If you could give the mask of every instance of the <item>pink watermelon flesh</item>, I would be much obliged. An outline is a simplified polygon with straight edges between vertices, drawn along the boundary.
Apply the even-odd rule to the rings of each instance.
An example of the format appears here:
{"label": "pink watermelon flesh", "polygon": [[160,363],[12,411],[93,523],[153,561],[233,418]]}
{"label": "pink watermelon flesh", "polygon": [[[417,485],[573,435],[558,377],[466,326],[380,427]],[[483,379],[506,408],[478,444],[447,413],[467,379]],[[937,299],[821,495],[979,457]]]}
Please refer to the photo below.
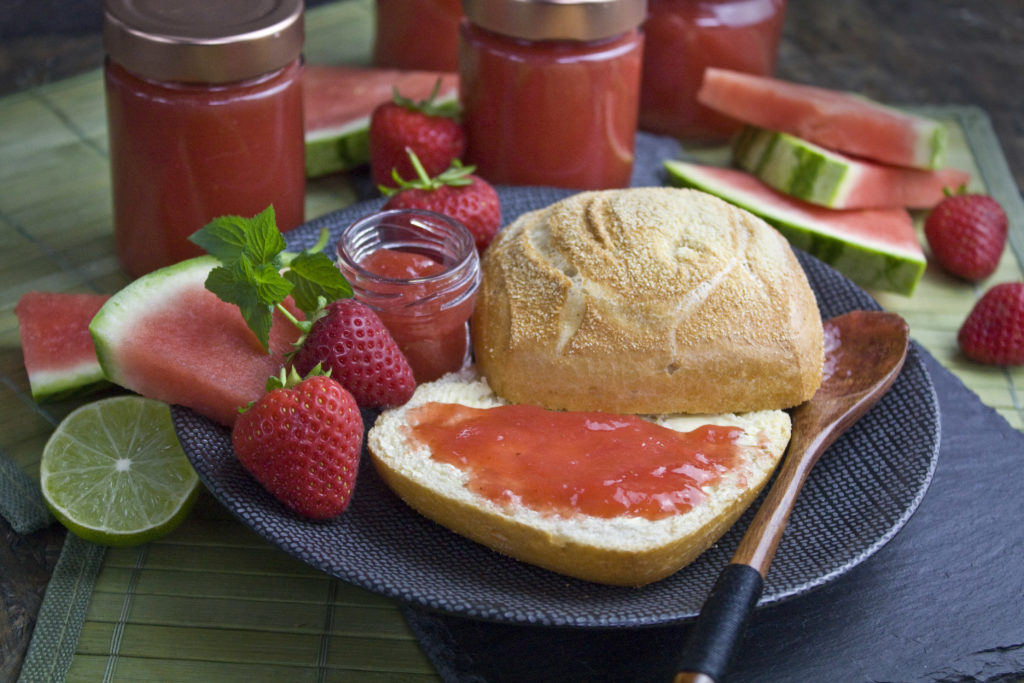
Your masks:
{"label": "pink watermelon flesh", "polygon": [[664,163],[672,184],[692,187],[710,193],[751,212],[775,226],[794,246],[815,256],[832,266],[863,287],[896,292],[908,296],[912,294],[925,269],[925,258],[909,212],[901,208],[846,210],[828,209],[797,200],[771,189],[746,171],[670,160]]}
{"label": "pink watermelon flesh", "polygon": [[370,115],[377,105],[392,99],[394,88],[404,96],[417,102],[430,96],[438,78],[442,79],[439,96],[452,93],[458,87],[456,74],[427,71],[408,71],[368,67],[315,65],[306,65],[303,76],[303,97],[305,122],[307,133],[341,126]]}
{"label": "pink watermelon flesh", "polygon": [[98,360],[88,326],[94,315],[110,297],[106,295],[31,291],[23,295],[14,308],[18,321],[25,368],[27,373],[33,398],[38,401],[63,399],[107,385]]}
{"label": "pink watermelon flesh", "polygon": [[[235,306],[224,302],[205,288],[205,277],[217,262],[211,257],[198,257],[151,273],[135,281],[112,297],[96,316],[90,326],[98,357],[109,380],[143,396],[188,407],[222,425],[233,425],[239,409],[264,394],[267,378],[278,373],[284,356],[298,336],[298,329],[277,312],[270,333],[270,353],[263,349]],[[301,319],[301,313],[292,312]]]}
{"label": "pink watermelon flesh", "polygon": [[944,165],[947,132],[943,124],[928,118],[907,113],[849,93],[722,69],[708,68],[697,97],[702,104],[743,122],[767,129],[785,132],[833,150],[893,165],[926,169],[938,169]]}
{"label": "pink watermelon flesh", "polygon": [[429,96],[441,77],[438,100],[454,100],[458,82],[456,74],[428,71],[413,71],[337,65],[307,65],[303,77],[303,91],[306,143],[306,173],[309,178],[358,167],[369,162],[368,132],[370,116],[379,104],[391,100],[395,89],[403,96],[418,102]]}
{"label": "pink watermelon flesh", "polygon": [[872,162],[829,150],[784,133],[763,130],[748,126],[733,140],[734,159],[738,165],[775,189],[805,201],[835,209],[891,208],[930,209],[940,202],[947,194],[967,185],[971,179],[971,174],[960,169],[946,168],[932,171]]}
{"label": "pink watermelon flesh", "polygon": [[263,349],[245,323],[236,307],[220,300],[200,283],[189,291],[182,291],[179,303],[154,312],[135,326],[132,335],[120,348],[118,362],[131,389],[144,396],[186,406],[219,423],[231,426],[237,417],[239,409],[264,394],[267,378],[276,374],[283,363],[283,354],[290,350],[298,335],[296,328],[280,314],[276,314],[270,337],[270,355]]}
{"label": "pink watermelon flesh", "polygon": [[859,177],[856,186],[848,196],[842,208],[881,208],[898,206],[913,209],[931,209],[946,196],[946,191],[954,191],[970,182],[970,173],[957,169],[949,168],[932,171],[889,166],[862,161],[863,172]]}

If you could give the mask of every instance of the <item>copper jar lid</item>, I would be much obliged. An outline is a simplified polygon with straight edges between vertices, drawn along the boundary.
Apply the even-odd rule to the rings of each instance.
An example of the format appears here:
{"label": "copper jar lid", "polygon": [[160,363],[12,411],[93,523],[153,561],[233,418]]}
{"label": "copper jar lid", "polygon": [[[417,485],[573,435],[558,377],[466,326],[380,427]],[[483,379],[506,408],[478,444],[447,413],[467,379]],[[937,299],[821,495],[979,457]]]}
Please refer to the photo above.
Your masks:
{"label": "copper jar lid", "polygon": [[647,7],[646,0],[463,0],[463,12],[470,22],[484,29],[507,36],[532,41],[555,40],[593,41],[616,36],[638,27],[646,19]]}
{"label": "copper jar lid", "polygon": [[280,69],[301,56],[304,38],[303,0],[104,0],[104,46],[110,59],[137,75],[154,80],[199,83],[224,83],[248,79]]}

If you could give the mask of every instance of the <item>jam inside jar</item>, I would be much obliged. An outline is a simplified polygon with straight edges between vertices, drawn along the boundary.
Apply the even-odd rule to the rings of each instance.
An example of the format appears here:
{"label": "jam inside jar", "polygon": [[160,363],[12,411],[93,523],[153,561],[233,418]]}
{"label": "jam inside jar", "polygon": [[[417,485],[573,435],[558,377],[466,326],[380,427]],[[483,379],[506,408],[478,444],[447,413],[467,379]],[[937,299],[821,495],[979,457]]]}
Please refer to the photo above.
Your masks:
{"label": "jam inside jar", "polygon": [[204,252],[187,238],[218,215],[253,215],[273,204],[279,229],[287,231],[304,222],[305,187],[301,81],[302,63],[298,60],[265,77],[215,87],[182,83],[160,83],[138,77],[109,59],[105,69],[115,233],[119,259],[127,274],[135,277]]}
{"label": "jam inside jar", "polygon": [[740,127],[738,122],[698,103],[696,98],[706,67],[716,67],[764,76],[774,75],[786,4],[786,0],[649,0],[649,14],[644,24],[645,42],[641,91],[639,127],[647,131],[693,141],[712,143],[724,141]]}
{"label": "jam inside jar", "polygon": [[373,51],[373,64],[379,67],[414,70],[446,71],[453,72],[457,70],[458,28],[462,15],[461,0],[376,0],[375,7],[376,18]]}
{"label": "jam inside jar", "polygon": [[464,2],[465,17],[460,28],[459,61],[461,114],[467,138],[466,160],[477,167],[477,173],[494,184],[539,185],[583,189],[603,189],[629,186],[633,166],[644,36],[639,29],[645,4],[634,0],[554,3],[535,0],[475,0]]}
{"label": "jam inside jar", "polygon": [[371,214],[347,226],[340,235],[337,248],[339,268],[353,287],[354,296],[377,313],[410,363],[416,382],[431,381],[467,365],[471,355],[469,323],[481,277],[479,258],[472,234],[460,222],[438,213],[414,209],[400,209]]}
{"label": "jam inside jar", "polygon": [[304,31],[304,4],[302,0],[268,0],[245,2],[105,0],[103,19],[106,103],[115,242],[119,260],[126,274],[135,277],[202,253],[187,237],[220,215],[253,215],[273,204],[279,229],[288,230],[304,222],[305,182],[302,86]]}

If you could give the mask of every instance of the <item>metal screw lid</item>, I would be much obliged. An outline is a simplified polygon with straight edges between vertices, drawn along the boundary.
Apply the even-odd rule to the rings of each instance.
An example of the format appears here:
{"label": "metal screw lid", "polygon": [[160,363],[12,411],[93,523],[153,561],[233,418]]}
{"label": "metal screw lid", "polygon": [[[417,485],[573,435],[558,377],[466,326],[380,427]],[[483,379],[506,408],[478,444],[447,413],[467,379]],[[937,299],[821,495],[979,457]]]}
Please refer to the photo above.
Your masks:
{"label": "metal screw lid", "polygon": [[301,55],[304,39],[303,0],[104,0],[104,45],[109,58],[123,67],[143,77],[155,80],[198,83],[224,83],[248,79],[280,69]]}
{"label": "metal screw lid", "polygon": [[646,19],[647,0],[463,0],[463,12],[470,22],[482,28],[507,36],[528,40],[564,40],[589,41],[612,37],[636,28]]}

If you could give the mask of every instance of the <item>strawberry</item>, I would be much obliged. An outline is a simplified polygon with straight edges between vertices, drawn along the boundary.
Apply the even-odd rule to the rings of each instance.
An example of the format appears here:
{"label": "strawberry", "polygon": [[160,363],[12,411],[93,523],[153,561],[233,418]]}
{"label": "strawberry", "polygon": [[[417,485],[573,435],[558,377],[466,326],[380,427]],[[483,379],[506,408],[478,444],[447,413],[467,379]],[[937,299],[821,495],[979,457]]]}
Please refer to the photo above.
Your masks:
{"label": "strawberry", "polygon": [[997,267],[1006,243],[1008,228],[1008,220],[1004,210],[998,202],[988,195],[960,193],[947,196],[930,212],[925,221],[925,234],[934,256],[940,265],[952,274],[970,281],[978,281],[992,274]]}
{"label": "strawberry", "polygon": [[363,423],[355,400],[337,381],[316,371],[303,379],[292,369],[287,375],[282,368],[281,376],[268,381],[268,392],[242,412],[232,430],[232,444],[240,462],[273,496],[300,515],[315,519],[327,519],[341,514],[347,507],[353,492],[363,440]]}
{"label": "strawberry", "polygon": [[292,358],[298,373],[306,373],[319,363],[352,394],[359,406],[380,408],[401,405],[410,398],[415,387],[412,371],[406,358],[376,313],[363,303],[353,299],[341,299],[327,305],[322,316],[315,320],[308,334]]}
{"label": "strawberry", "polygon": [[490,243],[500,227],[501,220],[499,199],[496,191],[487,181],[473,174],[475,167],[462,165],[456,158],[446,170],[438,175],[430,177],[425,167],[421,164],[415,151],[409,149],[408,154],[416,173],[416,179],[407,181],[396,175],[397,189],[380,188],[389,198],[383,206],[383,210],[409,208],[429,210],[449,216],[464,224],[473,236],[478,250],[483,251]]}
{"label": "strawberry", "polygon": [[1024,365],[1024,282],[1009,282],[993,286],[978,301],[969,313],[958,334],[958,343],[963,353],[970,359],[983,363],[1003,365]]}
{"label": "strawberry", "polygon": [[434,101],[441,82],[439,78],[433,91],[424,101],[416,102],[401,96],[396,89],[392,100],[378,105],[372,113],[369,129],[369,143],[372,180],[376,186],[394,187],[393,172],[404,178],[415,173],[405,150],[410,147],[417,153],[429,175],[437,175],[449,167],[453,159],[460,158],[465,148],[466,140],[464,131],[454,116],[452,105]]}

